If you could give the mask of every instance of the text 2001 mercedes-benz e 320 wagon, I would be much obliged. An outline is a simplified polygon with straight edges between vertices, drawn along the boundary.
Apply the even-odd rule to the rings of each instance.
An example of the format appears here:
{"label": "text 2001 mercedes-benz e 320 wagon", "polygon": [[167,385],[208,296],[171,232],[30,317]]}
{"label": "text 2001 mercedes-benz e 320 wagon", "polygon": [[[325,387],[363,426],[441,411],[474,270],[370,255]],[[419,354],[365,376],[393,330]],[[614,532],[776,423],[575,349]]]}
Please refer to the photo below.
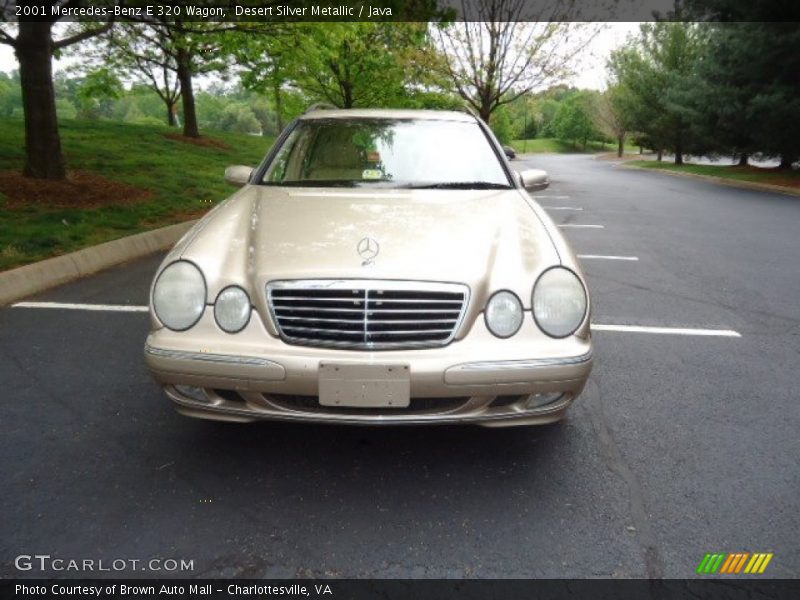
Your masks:
{"label": "text 2001 mercedes-benz e 320 wagon", "polygon": [[289,125],[259,168],[230,167],[225,178],[243,187],[202,219],[170,252],[158,270],[151,291],[151,330],[145,346],[146,363],[181,413],[206,418],[243,421],[262,419],[369,424],[474,423],[489,426],[536,424],[557,421],[584,387],[592,362],[588,293],[577,259],[555,225],[526,191],[547,186],[546,172],[535,170],[512,172],[496,139],[478,118],[457,112],[389,110],[314,110]]}

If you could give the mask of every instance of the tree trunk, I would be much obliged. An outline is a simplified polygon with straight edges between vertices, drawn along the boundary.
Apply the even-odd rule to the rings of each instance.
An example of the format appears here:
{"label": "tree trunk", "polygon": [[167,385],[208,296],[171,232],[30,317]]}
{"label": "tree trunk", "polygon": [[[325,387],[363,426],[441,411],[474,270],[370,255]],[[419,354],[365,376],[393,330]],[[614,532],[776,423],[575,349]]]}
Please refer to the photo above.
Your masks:
{"label": "tree trunk", "polygon": [[682,144],[678,143],[675,150],[675,155],[674,164],[677,165],[683,165],[684,161],[683,162],[683,157]]}
{"label": "tree trunk", "polygon": [[19,30],[16,47],[16,55],[20,65],[20,79],[24,112],[26,149],[26,158],[23,174],[27,177],[52,180],[65,180],[66,174],[59,133],[52,76],[52,54],[51,23],[21,21],[18,26]]}
{"label": "tree trunk", "polygon": [[617,139],[618,143],[618,147],[617,156],[620,158],[622,158],[624,154],[624,135],[619,135]]}
{"label": "tree trunk", "polygon": [[657,161],[660,162],[662,161],[663,155],[663,151],[660,149],[658,149],[657,154]]}
{"label": "tree trunk", "polygon": [[176,127],[175,110],[175,105],[167,102],[167,122],[170,127]]}
{"label": "tree trunk", "polygon": [[788,170],[792,170],[792,165],[797,159],[796,157],[791,155],[783,154],[780,161],[779,169]]}
{"label": "tree trunk", "polygon": [[739,156],[738,165],[739,166],[748,166],[749,156],[747,153],[743,153]]}
{"label": "tree trunk", "polygon": [[675,158],[674,165],[683,165],[683,130],[679,124],[676,137],[675,152]]}
{"label": "tree trunk", "polygon": [[282,102],[281,85],[277,78],[276,79],[273,84],[273,91],[276,116],[276,122],[277,136],[283,131],[284,126],[282,113],[283,109]]}
{"label": "tree trunk", "polygon": [[354,104],[353,89],[353,85],[350,81],[345,81],[341,84],[343,95],[343,108],[353,108]]}
{"label": "tree trunk", "polygon": [[195,101],[192,84],[191,60],[189,55],[186,50],[181,48],[177,53],[177,76],[180,84],[184,123],[183,126],[183,135],[187,137],[196,138],[200,137],[196,113]]}

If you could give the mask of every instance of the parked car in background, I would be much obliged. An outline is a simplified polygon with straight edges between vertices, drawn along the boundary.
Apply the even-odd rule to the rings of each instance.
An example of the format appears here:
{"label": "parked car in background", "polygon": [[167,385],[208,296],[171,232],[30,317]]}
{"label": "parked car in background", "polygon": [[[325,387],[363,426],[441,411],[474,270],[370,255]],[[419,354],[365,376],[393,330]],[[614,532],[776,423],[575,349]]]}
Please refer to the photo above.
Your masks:
{"label": "parked car in background", "polygon": [[508,159],[511,160],[516,158],[516,152],[513,147],[512,147],[508,145],[503,145],[502,147],[505,154]]}
{"label": "parked car in background", "polygon": [[225,179],[243,187],[209,213],[178,242],[157,270],[150,296],[151,329],[144,348],[147,366],[183,415],[234,421],[265,419],[361,424],[473,423],[488,426],[540,424],[559,420],[584,387],[592,366],[589,295],[579,264],[559,229],[526,191],[548,185],[545,171],[513,172],[492,132],[478,118],[458,112],[350,109],[309,111],[288,126],[259,167],[230,166]]}

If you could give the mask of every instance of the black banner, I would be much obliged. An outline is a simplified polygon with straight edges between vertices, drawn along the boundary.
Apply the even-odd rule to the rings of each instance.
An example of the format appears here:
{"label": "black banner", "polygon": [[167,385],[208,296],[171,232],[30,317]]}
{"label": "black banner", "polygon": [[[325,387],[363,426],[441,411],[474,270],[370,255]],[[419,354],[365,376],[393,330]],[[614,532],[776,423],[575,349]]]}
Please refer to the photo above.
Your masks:
{"label": "black banner", "polygon": [[755,9],[753,4],[744,0],[732,0],[722,3],[711,0],[686,0],[679,4],[673,0],[0,0],[0,22],[39,21],[145,21],[149,20],[228,23],[347,22],[521,21],[534,22],[603,21],[702,20],[768,21],[800,20],[798,5],[787,0],[778,0]]}
{"label": "black banner", "polygon": [[0,585],[0,598],[20,600],[36,598],[59,599],[90,599],[127,598],[133,600],[148,598],[184,598],[220,600],[262,600],[268,598],[354,600],[457,600],[556,600],[564,598],[602,600],[666,600],[690,598],[700,600],[796,600],[800,595],[800,580],[766,580],[750,578],[727,577],[714,579],[670,580],[323,580],[261,580],[183,579],[75,580],[1,580]]}

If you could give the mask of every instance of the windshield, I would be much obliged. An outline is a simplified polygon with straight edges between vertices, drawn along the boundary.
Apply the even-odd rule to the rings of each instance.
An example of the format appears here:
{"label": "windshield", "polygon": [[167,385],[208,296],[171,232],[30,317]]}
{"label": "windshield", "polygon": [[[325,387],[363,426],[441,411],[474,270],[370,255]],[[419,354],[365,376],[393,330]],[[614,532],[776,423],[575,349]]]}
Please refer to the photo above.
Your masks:
{"label": "windshield", "polygon": [[262,183],[270,185],[321,187],[361,187],[454,188],[458,189],[483,188],[510,188],[509,180],[487,137],[477,123],[442,120],[384,119],[339,119],[331,118],[300,121],[285,140],[266,171]]}

